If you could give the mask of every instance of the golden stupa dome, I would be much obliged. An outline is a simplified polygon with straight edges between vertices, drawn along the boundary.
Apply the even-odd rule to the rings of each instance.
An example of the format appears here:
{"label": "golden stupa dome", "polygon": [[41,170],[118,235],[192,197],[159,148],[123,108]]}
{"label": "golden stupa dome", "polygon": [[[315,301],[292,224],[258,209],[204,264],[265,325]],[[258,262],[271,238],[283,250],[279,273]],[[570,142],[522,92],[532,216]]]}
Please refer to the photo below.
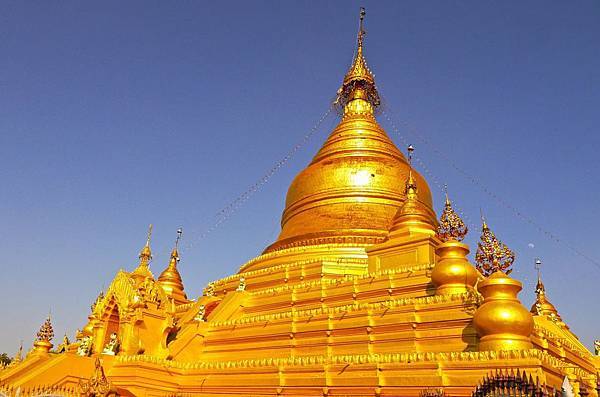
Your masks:
{"label": "golden stupa dome", "polygon": [[158,281],[160,285],[168,296],[171,296],[177,304],[187,303],[188,301],[187,297],[185,293],[182,278],[177,268],[177,265],[179,261],[179,254],[176,246],[171,252],[170,259],[168,266],[159,276]]}
{"label": "golden stupa dome", "polygon": [[[307,168],[298,174],[289,188],[282,217],[282,230],[276,242],[266,249],[267,252],[289,247],[330,243],[350,243],[356,245],[369,245],[383,241],[387,235],[397,211],[405,201],[405,185],[410,169],[408,162],[376,120],[375,111],[380,102],[373,75],[367,65],[363,53],[363,33],[362,24],[358,36],[358,46],[354,60],[338,93],[337,104],[343,111],[342,118]],[[431,193],[423,177],[413,170],[413,176],[419,186],[418,200],[430,209],[432,205]],[[436,224],[435,214],[431,209],[432,224]]]}
{"label": "golden stupa dome", "polygon": [[547,296],[545,287],[541,279],[541,273],[540,275],[539,265],[542,265],[538,258],[536,261],[536,267],[538,267],[538,278],[535,290],[536,295],[536,299],[531,307],[530,312],[535,315],[544,316],[553,321],[563,326],[568,328],[563,321],[556,308],[549,300]]}

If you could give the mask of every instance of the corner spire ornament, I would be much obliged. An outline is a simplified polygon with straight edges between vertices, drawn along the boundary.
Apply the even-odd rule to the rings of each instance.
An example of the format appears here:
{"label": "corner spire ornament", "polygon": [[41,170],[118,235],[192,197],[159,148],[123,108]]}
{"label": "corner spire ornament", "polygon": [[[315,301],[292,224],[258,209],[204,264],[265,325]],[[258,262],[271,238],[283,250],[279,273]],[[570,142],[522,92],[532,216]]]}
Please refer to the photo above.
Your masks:
{"label": "corner spire ornament", "polygon": [[169,263],[167,267],[160,275],[158,279],[159,284],[167,295],[172,297],[178,305],[188,301],[184,289],[182,278],[177,268],[180,258],[178,251],[178,245],[183,232],[182,227],[177,230],[177,235],[174,247],[171,253]]}
{"label": "corner spire ornament", "polygon": [[415,149],[412,144],[407,146],[407,156],[409,168],[409,172],[405,182],[405,199],[403,204],[398,210],[393,218],[388,239],[393,239],[400,235],[423,234],[434,236],[437,228],[437,223],[435,220],[435,214],[425,205],[419,199],[418,194],[418,186],[413,174],[412,163],[412,155]]}
{"label": "corner spire ornament", "polygon": [[459,242],[463,240],[468,232],[468,228],[464,222],[453,208],[446,189],[445,196],[445,204],[444,209],[440,218],[440,223],[437,234],[440,239],[445,242],[453,240]]}
{"label": "corner spire ornament", "polygon": [[40,328],[36,335],[36,339],[34,343],[34,351],[41,353],[48,353],[53,346],[51,342],[54,336],[53,328],[51,322],[51,318],[49,314],[45,321]]}
{"label": "corner spire ornament", "polygon": [[541,271],[542,261],[536,257],[534,266],[537,272],[537,281],[535,291],[536,295],[536,299],[531,308],[530,312],[535,315],[544,316],[557,323],[566,326],[562,320],[556,308],[549,300],[546,294],[546,290],[541,278]]}
{"label": "corner spire ornament", "polygon": [[152,234],[152,230],[153,226],[151,223],[148,230],[146,243],[139,255],[139,259],[143,261],[149,262],[152,258],[152,256],[150,248],[150,243]]}
{"label": "corner spire ornament", "polygon": [[39,341],[45,341],[49,342],[53,339],[54,335],[53,327],[52,327],[50,314],[46,319],[45,321],[40,328],[36,335],[36,340]]}
{"label": "corner spire ornament", "polygon": [[493,232],[489,228],[484,218],[482,216],[482,232],[478,246],[475,259],[477,264],[476,267],[486,278],[499,270],[507,275],[512,271],[511,267],[515,259],[515,255],[513,251],[508,248],[505,244],[498,240]]}
{"label": "corner spire ornament", "polygon": [[417,187],[416,182],[413,176],[412,161],[412,156],[415,149],[413,145],[409,144],[407,148],[409,168],[409,175],[406,182],[405,189],[405,193],[407,197],[411,196],[411,198],[416,198],[417,191]]}

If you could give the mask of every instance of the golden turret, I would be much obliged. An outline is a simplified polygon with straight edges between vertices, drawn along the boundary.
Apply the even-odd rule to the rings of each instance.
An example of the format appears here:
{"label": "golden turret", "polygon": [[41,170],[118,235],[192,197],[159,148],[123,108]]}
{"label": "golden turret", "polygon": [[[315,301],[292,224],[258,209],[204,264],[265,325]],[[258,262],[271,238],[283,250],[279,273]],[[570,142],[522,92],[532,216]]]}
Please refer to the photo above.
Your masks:
{"label": "golden turret", "polygon": [[417,183],[413,175],[412,162],[412,153],[414,149],[412,145],[408,145],[409,170],[409,174],[405,184],[405,192],[406,200],[394,217],[390,231],[390,239],[398,235],[403,235],[424,234],[432,236],[436,234],[437,223],[435,220],[435,214],[432,209],[425,205],[419,200]]}
{"label": "golden turret", "polygon": [[153,278],[153,274],[151,272],[149,268],[149,263],[152,259],[152,255],[150,247],[150,243],[152,232],[152,223],[149,226],[146,243],[140,252],[139,257],[140,262],[137,267],[131,274],[138,280],[142,280],[148,277]]}
{"label": "golden turret", "polygon": [[177,236],[175,246],[172,250],[169,263],[166,269],[161,274],[158,279],[158,281],[167,295],[172,297],[177,304],[187,303],[188,301],[187,297],[184,291],[184,288],[181,276],[177,268],[177,265],[180,259],[178,251],[178,245],[182,232],[181,228],[177,230]]}
{"label": "golden turret", "polygon": [[51,342],[54,336],[54,331],[51,323],[51,319],[50,314],[40,328],[36,335],[36,339],[33,344],[35,353],[39,353],[44,354],[48,353],[53,346]]}
{"label": "golden turret", "polygon": [[[406,181],[409,175],[409,166],[405,158],[377,122],[374,115],[380,101],[373,74],[368,67],[364,55],[364,35],[363,25],[364,11],[362,9],[356,54],[338,92],[336,103],[343,111],[342,118],[307,168],[298,174],[288,189],[285,209],[282,216],[282,229],[277,241],[266,249],[267,252],[289,247],[333,243],[343,243],[358,246],[368,246],[383,242],[387,236],[394,217],[405,200],[404,185],[398,181]],[[413,172],[413,177],[419,187],[418,199],[427,208],[432,209],[431,194],[426,182],[418,173]],[[435,215],[431,215],[431,222],[436,222]]]}
{"label": "golden turret", "polygon": [[478,279],[478,272],[468,260],[469,247],[462,242],[468,231],[468,229],[464,222],[454,210],[446,192],[445,207],[440,218],[440,222],[437,233],[438,238],[444,242],[436,248],[436,254],[439,258],[432,272],[431,278],[433,283],[436,287],[436,293],[441,294],[453,294],[464,293],[468,291],[472,291]]}
{"label": "golden turret", "polygon": [[535,291],[536,295],[536,299],[532,306],[530,310],[532,314],[541,316],[545,316],[551,320],[556,322],[562,325],[565,325],[562,320],[557,310],[553,304],[548,300],[545,287],[541,279],[541,260],[537,259],[536,258],[537,281]]}
{"label": "golden turret", "polygon": [[533,328],[533,318],[531,314],[522,304],[517,296],[522,289],[522,283],[507,276],[515,257],[513,252],[496,238],[484,221],[476,258],[478,269],[482,269],[486,279],[478,284],[478,290],[484,297],[483,303],[474,314],[473,323],[480,337],[479,350],[520,350],[532,348],[531,335]]}

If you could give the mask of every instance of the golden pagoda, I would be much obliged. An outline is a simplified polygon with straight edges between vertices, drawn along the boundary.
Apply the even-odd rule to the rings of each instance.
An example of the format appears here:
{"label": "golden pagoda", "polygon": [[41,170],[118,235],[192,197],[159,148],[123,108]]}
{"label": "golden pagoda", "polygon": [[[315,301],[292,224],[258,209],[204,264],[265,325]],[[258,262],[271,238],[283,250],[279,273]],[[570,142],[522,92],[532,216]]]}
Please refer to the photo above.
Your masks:
{"label": "golden pagoda", "polygon": [[443,396],[486,396],[495,375],[503,385],[545,385],[559,390],[566,378],[577,395],[598,396],[599,361],[568,328],[548,300],[540,277],[533,309],[528,311],[517,296],[523,285],[509,275],[515,256],[484,223],[474,266],[467,257],[471,249],[463,241],[468,229],[447,198],[439,221],[433,209],[433,199],[426,181],[411,165],[411,151],[406,158],[378,123],[375,115],[381,99],[364,55],[363,9],[361,12],[356,54],[338,92],[336,103],[342,118],[308,166],[297,175],[288,189],[280,236],[257,257],[243,264],[237,273],[208,284],[202,297],[188,298],[178,268],[180,257],[177,242],[158,279],[151,273],[151,227],[134,271],[120,270],[107,289],[100,294],[74,342],[65,341],[58,351],[52,351],[51,334],[45,324],[32,351],[17,364],[0,370],[0,390],[8,395],[30,396],[47,392],[62,396]]}

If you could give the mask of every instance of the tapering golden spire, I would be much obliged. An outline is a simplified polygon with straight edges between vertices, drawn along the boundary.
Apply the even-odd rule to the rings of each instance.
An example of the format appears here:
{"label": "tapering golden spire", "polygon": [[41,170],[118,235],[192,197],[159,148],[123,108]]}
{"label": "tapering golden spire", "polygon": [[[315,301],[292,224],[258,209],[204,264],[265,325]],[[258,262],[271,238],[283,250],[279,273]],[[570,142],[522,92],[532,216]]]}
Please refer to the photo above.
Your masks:
{"label": "tapering golden spire", "polygon": [[[344,114],[362,113],[373,114],[375,108],[380,105],[380,98],[375,85],[374,77],[366,62],[363,52],[364,36],[366,33],[363,26],[364,18],[366,14],[365,9],[361,6],[360,13],[359,31],[357,37],[357,47],[354,59],[350,68],[344,78],[342,86],[338,91],[338,95],[336,100],[336,104],[344,109]],[[360,100],[354,104],[355,100]]]}
{"label": "tapering golden spire", "polygon": [[404,203],[397,212],[393,220],[390,230],[390,238],[399,233],[403,234],[422,233],[434,235],[437,225],[432,222],[432,219],[435,220],[435,213],[419,200],[417,183],[413,175],[412,162],[412,154],[415,148],[411,145],[407,146],[408,156],[409,172],[405,184],[405,194],[406,198]]}
{"label": "tapering golden spire", "polygon": [[140,252],[139,257],[140,261],[137,268],[131,273],[138,278],[153,277],[152,273],[149,269],[149,263],[152,259],[152,255],[150,246],[150,242],[152,234],[153,225],[150,223],[148,230],[146,243]]}
{"label": "tapering golden spire", "polygon": [[536,257],[535,264],[535,268],[537,272],[537,281],[535,291],[536,295],[536,299],[531,308],[531,313],[538,315],[546,316],[552,320],[556,322],[564,324],[557,310],[554,306],[548,299],[546,294],[546,290],[541,278],[541,267],[542,263],[540,259]]}
{"label": "tapering golden spire", "polygon": [[408,158],[409,170],[409,174],[405,186],[405,193],[407,197],[407,202],[410,196],[411,201],[417,200],[417,185],[415,180],[413,176],[412,159],[412,155],[414,151],[414,145],[409,144],[407,148]]}
{"label": "tapering golden spire", "polygon": [[500,271],[508,275],[512,271],[511,267],[515,259],[515,255],[513,251],[508,248],[505,244],[498,240],[494,234],[489,228],[485,220],[482,215],[482,233],[480,237],[480,242],[478,242],[478,248],[476,254],[476,267],[483,275],[487,277],[496,272]]}
{"label": "tapering golden spire", "polygon": [[148,230],[146,243],[142,250],[140,251],[139,258],[148,262],[152,259],[152,256],[150,247],[150,243],[152,232],[153,225],[151,223]]}
{"label": "tapering golden spire", "polygon": [[187,296],[186,296],[181,276],[177,269],[177,265],[180,259],[178,251],[178,244],[182,234],[182,230],[180,227],[177,231],[177,236],[173,250],[172,250],[169,263],[167,267],[161,274],[158,279],[158,281],[167,295],[172,296],[176,303],[179,304],[188,302]]}
{"label": "tapering golden spire", "polygon": [[453,240],[458,241],[462,241],[468,232],[468,229],[464,222],[453,208],[446,188],[445,197],[445,204],[444,209],[440,218],[440,222],[437,233],[438,237],[445,242]]}
{"label": "tapering golden spire", "polygon": [[17,362],[21,362],[23,358],[23,342],[21,339],[18,351],[13,360],[13,361]]}

